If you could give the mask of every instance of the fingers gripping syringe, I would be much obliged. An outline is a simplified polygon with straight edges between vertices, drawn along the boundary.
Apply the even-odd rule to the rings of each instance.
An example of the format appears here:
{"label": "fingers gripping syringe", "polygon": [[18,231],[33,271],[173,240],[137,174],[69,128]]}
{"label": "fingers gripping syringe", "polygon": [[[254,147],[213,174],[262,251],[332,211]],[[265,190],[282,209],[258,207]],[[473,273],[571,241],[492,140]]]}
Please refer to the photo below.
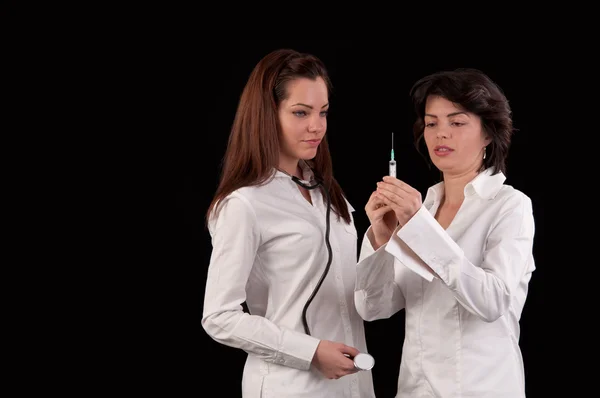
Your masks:
{"label": "fingers gripping syringe", "polygon": [[389,162],[389,175],[395,177],[396,177],[396,162],[394,157],[393,134],[394,134],[392,131],[392,144],[391,155],[391,159]]}

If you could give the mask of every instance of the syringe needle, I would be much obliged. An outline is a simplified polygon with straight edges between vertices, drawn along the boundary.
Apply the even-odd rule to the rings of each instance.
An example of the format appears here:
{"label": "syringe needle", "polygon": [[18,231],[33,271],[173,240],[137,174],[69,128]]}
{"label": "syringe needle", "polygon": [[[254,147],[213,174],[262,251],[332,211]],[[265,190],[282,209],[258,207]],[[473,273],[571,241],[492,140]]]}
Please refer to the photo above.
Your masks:
{"label": "syringe needle", "polygon": [[389,175],[395,177],[396,177],[396,162],[394,157],[393,136],[394,133],[392,131],[392,144],[391,155],[391,159],[389,162]]}

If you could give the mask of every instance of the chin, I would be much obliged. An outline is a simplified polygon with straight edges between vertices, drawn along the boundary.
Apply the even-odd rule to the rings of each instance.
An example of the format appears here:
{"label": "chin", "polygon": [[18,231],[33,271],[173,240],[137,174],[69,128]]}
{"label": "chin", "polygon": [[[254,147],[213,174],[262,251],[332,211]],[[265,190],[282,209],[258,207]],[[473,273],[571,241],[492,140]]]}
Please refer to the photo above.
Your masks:
{"label": "chin", "polygon": [[434,161],[433,158],[430,158],[432,163],[435,167],[441,171],[445,168],[439,161]]}
{"label": "chin", "polygon": [[444,165],[442,161],[440,165],[440,162],[433,162],[433,164],[438,170],[439,171],[443,173],[447,172],[452,171],[452,167],[447,165]]}
{"label": "chin", "polygon": [[313,150],[315,151],[308,151],[301,154],[300,154],[299,158],[303,160],[311,160],[315,158],[317,153],[317,150]]}

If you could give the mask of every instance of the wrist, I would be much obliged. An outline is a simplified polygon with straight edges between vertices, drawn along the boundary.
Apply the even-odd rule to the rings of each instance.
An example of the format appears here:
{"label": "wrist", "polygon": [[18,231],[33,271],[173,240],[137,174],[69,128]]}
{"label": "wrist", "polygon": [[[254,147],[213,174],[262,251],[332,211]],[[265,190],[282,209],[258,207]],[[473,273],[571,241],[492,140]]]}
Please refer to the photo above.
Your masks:
{"label": "wrist", "polygon": [[378,234],[373,231],[373,227],[368,231],[367,236],[374,250],[376,250],[380,247],[385,244],[389,241],[389,236],[386,237],[387,234]]}
{"label": "wrist", "polygon": [[320,344],[321,346],[321,342],[320,340],[316,347],[311,360],[311,364],[313,364],[317,363],[318,359],[317,358],[317,354]]}

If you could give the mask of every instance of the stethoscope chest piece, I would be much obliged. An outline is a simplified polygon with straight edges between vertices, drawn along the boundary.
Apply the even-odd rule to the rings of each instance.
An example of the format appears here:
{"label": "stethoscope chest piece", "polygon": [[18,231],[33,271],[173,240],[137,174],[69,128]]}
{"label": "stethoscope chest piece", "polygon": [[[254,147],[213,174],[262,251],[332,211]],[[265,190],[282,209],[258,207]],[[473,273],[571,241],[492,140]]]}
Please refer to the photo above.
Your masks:
{"label": "stethoscope chest piece", "polygon": [[359,370],[371,370],[374,366],[374,362],[375,364],[374,358],[369,354],[364,353],[360,353],[353,358],[354,362],[355,368]]}

